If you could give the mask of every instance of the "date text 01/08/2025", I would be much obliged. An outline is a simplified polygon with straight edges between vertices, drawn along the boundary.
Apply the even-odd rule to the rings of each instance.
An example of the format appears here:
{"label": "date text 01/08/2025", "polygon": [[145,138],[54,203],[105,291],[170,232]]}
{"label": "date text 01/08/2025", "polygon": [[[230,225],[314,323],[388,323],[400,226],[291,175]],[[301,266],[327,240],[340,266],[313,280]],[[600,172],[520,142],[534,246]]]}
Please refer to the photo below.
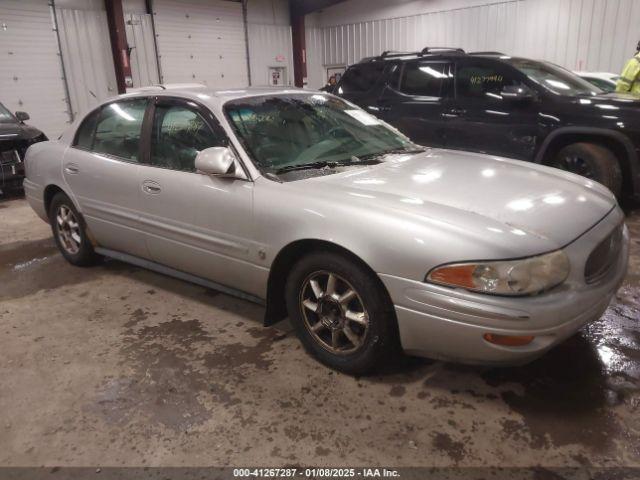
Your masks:
{"label": "date text 01/08/2025", "polygon": [[397,478],[401,476],[397,470],[382,468],[364,468],[360,469],[350,468],[307,468],[303,469],[293,468],[257,468],[251,469],[247,468],[233,469],[233,476],[237,478],[249,477],[262,478],[291,478],[295,477],[310,478],[354,478],[358,477],[369,478],[390,478],[395,477]]}

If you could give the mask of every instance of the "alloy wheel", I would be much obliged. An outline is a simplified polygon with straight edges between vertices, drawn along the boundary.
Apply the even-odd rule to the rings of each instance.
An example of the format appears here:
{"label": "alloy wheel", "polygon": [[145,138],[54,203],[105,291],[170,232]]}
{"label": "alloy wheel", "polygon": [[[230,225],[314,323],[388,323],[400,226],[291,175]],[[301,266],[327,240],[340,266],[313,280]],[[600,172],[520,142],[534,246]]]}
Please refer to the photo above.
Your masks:
{"label": "alloy wheel", "polygon": [[63,204],[58,207],[56,214],[57,232],[60,243],[67,253],[74,255],[78,253],[80,249],[82,240],[79,223],[73,211],[67,206]]}
{"label": "alloy wheel", "polygon": [[306,327],[316,341],[324,348],[334,354],[344,355],[353,353],[363,346],[369,326],[369,316],[360,295],[350,283],[340,276],[334,273],[326,271],[317,271],[307,277],[300,292],[299,302]]}

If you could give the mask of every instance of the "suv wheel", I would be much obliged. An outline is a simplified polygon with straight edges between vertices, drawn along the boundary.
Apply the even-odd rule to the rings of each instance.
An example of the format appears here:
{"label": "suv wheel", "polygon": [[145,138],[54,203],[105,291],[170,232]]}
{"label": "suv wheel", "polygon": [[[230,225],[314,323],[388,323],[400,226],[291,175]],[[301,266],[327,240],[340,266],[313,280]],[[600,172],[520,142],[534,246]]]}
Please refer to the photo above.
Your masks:
{"label": "suv wheel", "polygon": [[73,203],[65,193],[57,193],[52,200],[49,211],[49,219],[52,229],[55,241],[60,251],[67,261],[76,266],[85,266],[92,265],[98,262],[101,258],[94,250],[86,234],[83,221]]}
{"label": "suv wheel", "polygon": [[604,185],[612,191],[616,197],[620,196],[622,189],[622,175],[620,166],[617,158],[610,150],[605,147],[596,144],[588,143],[575,143],[560,150],[551,164],[551,166],[587,177]]}
{"label": "suv wheel", "polygon": [[290,272],[286,285],[286,298],[289,315],[297,334],[306,350],[326,365],[337,370],[356,375],[369,372],[379,365],[380,360],[389,360],[398,345],[395,313],[379,280],[355,262],[345,256],[329,252],[313,253],[299,261]]}

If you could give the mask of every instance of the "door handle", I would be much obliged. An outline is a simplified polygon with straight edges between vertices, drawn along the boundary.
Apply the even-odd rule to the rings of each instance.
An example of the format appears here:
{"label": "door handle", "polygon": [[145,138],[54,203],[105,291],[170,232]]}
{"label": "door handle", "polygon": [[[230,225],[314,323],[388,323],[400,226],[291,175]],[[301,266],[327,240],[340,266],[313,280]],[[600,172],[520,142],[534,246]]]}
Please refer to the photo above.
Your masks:
{"label": "door handle", "polygon": [[157,194],[161,192],[161,188],[160,185],[156,182],[148,180],[145,180],[142,184],[142,189],[145,193],[152,194]]}
{"label": "door handle", "polygon": [[449,118],[456,118],[466,113],[466,110],[459,108],[451,108],[444,113],[443,112],[443,116]]}
{"label": "door handle", "polygon": [[377,106],[373,105],[367,106],[366,108],[374,113],[387,112],[391,110],[391,107],[389,106],[378,104]]}
{"label": "door handle", "polygon": [[79,172],[79,168],[76,164],[70,163],[69,163],[65,165],[64,171],[69,174],[78,174]]}

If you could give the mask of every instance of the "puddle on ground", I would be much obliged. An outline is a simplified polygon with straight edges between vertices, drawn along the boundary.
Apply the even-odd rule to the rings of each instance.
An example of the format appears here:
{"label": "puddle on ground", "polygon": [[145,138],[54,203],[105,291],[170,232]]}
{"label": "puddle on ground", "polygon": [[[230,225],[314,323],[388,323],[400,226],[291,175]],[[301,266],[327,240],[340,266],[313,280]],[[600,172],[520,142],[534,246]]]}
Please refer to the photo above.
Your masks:
{"label": "puddle on ground", "polygon": [[39,240],[27,242],[16,242],[0,245],[0,300],[16,299],[31,295],[43,290],[51,290],[65,286],[79,284],[99,278],[108,273],[131,271],[138,270],[121,262],[106,259],[103,264],[92,267],[76,267],[68,263],[59,252],[52,237]]}
{"label": "puddle on ground", "polygon": [[219,344],[205,328],[199,319],[185,318],[185,314],[177,313],[166,320],[156,324],[147,325],[146,321],[155,315],[138,307],[129,314],[129,319],[124,325],[123,344],[120,350],[123,359],[121,363],[129,372],[126,376],[108,379],[98,387],[98,396],[84,409],[90,412],[99,413],[107,422],[122,425],[140,420],[145,425],[162,426],[174,431],[187,431],[202,424],[211,418],[216,407],[228,408],[241,403],[241,395],[236,394],[235,389],[246,379],[247,369],[267,370],[272,363],[265,356],[282,336],[276,329],[249,328],[248,333],[255,342],[243,343]]}
{"label": "puddle on ground", "polygon": [[33,265],[50,257],[55,254],[59,254],[53,238],[46,238],[44,239],[27,242],[16,242],[0,245],[0,274],[7,270],[20,270],[29,265]]}
{"label": "puddle on ground", "polygon": [[107,422],[122,425],[133,422],[160,424],[174,431],[184,431],[209,419],[211,414],[204,406],[200,398],[201,392],[207,391],[208,385],[206,377],[194,369],[193,352],[199,342],[211,343],[211,339],[203,329],[199,319],[183,321],[177,318],[151,326],[138,326],[149,314],[137,308],[130,315],[130,319],[125,325],[124,344],[121,350],[123,357],[121,364],[131,371],[130,375],[108,379],[99,386],[97,398],[85,409],[101,414]]}

